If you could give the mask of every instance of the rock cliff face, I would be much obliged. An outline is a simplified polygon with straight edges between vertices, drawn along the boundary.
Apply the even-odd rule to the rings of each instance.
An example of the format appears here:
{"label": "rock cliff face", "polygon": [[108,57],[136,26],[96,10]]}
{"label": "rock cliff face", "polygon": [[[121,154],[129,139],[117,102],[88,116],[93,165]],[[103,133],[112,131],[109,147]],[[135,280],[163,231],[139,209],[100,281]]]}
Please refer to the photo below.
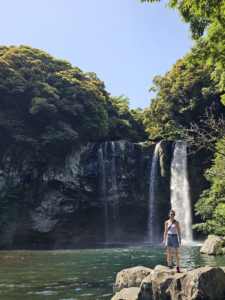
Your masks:
{"label": "rock cliff face", "polygon": [[[4,229],[1,239],[1,244],[34,244],[43,243],[61,245],[71,244],[78,245],[97,242],[116,242],[120,241],[135,242],[146,241],[148,234],[149,185],[151,166],[151,161],[156,143],[149,142],[132,144],[126,141],[108,142],[100,144],[89,144],[78,147],[51,159],[44,159],[41,153],[24,149],[19,152],[7,149],[1,154],[0,190],[3,207],[1,217],[1,224]],[[161,141],[159,148],[157,203],[157,213],[161,232],[163,228],[163,224],[170,206],[170,167],[172,152],[172,141]]]}

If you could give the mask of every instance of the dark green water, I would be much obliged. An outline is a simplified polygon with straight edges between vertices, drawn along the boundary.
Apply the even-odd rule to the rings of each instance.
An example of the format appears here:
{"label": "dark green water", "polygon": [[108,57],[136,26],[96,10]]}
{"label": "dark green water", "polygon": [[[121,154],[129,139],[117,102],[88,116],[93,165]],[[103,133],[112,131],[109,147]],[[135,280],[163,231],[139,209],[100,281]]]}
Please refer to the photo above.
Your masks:
{"label": "dark green water", "polygon": [[[68,250],[46,251],[0,251],[1,270],[0,275],[0,299],[3,300],[19,299],[24,300],[46,299],[53,300],[63,300],[61,299],[74,300],[111,299],[112,295],[112,285],[114,284],[117,272],[125,268],[141,265],[148,267],[153,268],[158,264],[166,265],[166,250],[161,247],[142,247],[138,248],[108,249],[84,250]],[[203,266],[225,266],[225,257],[220,257],[204,256],[199,254],[199,247],[186,247],[180,247],[181,268],[192,269]]]}

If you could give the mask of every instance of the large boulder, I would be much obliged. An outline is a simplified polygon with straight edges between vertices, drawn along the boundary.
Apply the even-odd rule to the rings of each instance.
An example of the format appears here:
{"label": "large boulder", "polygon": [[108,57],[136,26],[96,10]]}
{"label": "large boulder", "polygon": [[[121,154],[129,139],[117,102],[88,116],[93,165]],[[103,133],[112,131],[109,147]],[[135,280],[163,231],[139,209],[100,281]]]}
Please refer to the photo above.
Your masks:
{"label": "large boulder", "polygon": [[160,266],[156,266],[153,272],[142,281],[142,283],[139,295],[138,300],[144,300],[148,299],[155,300],[166,300],[170,299],[175,300],[185,300],[189,299],[194,300],[220,300],[224,299],[225,295],[225,275],[224,271],[220,268],[205,267],[193,270],[188,272],[187,270],[181,270],[181,273],[167,272],[166,267]]}
{"label": "large boulder", "polygon": [[142,280],[151,273],[152,269],[140,266],[136,266],[138,267],[128,268],[130,269],[125,269],[119,272],[116,277],[116,282],[114,286],[113,287],[113,292],[116,293],[120,291],[125,288],[136,287],[140,287]]}
{"label": "large boulder", "polygon": [[[188,271],[186,270],[181,270],[181,273],[176,273],[174,270],[168,271],[168,268],[164,266],[158,265],[147,277],[143,279],[139,295],[138,300],[149,299],[154,300],[158,299],[162,300],[167,299],[183,299],[179,296],[181,292],[181,283],[184,279]],[[178,295],[178,298],[175,296]]]}
{"label": "large boulder", "polygon": [[200,252],[201,254],[216,255],[217,253],[217,247],[216,249],[217,244],[221,241],[221,238],[217,236],[213,235],[209,235],[207,239],[205,241],[201,249],[200,248]]}
{"label": "large boulder", "polygon": [[[189,271],[181,269],[181,273],[176,273],[175,270],[168,271],[167,267],[159,265],[150,273],[146,272],[147,275],[143,278],[140,288],[138,288],[135,279],[138,275],[135,275],[135,268],[123,270],[117,279],[125,276],[124,284],[119,285],[123,289],[114,295],[113,300],[190,300],[225,300],[225,273],[223,269],[218,267],[214,268],[210,267],[205,267]],[[132,274],[130,278],[128,274]],[[136,267],[140,268],[144,267]],[[139,272],[138,268],[137,272]]]}
{"label": "large boulder", "polygon": [[[225,299],[225,272],[220,268],[205,267],[193,270],[187,273],[181,285],[182,291],[182,299],[190,299],[197,300],[201,299],[208,300],[220,300]],[[178,297],[173,299],[179,299]]]}

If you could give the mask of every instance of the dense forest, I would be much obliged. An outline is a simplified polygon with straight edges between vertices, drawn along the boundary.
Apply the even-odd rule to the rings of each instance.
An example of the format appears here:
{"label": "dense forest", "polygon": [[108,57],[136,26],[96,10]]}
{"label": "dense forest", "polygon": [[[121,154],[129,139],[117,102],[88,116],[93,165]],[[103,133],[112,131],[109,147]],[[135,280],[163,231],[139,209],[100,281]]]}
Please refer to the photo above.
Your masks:
{"label": "dense forest", "polygon": [[[133,142],[186,139],[189,141],[190,151],[196,151],[204,147],[211,151],[212,167],[206,171],[205,177],[211,184],[211,188],[204,191],[196,205],[196,214],[201,216],[203,222],[192,226],[206,234],[223,235],[225,228],[225,125],[223,117],[225,110],[225,33],[225,5],[222,1],[190,0],[179,1],[170,0],[168,7],[178,10],[183,21],[190,24],[191,37],[195,40],[195,44],[191,50],[183,59],[179,59],[174,64],[172,69],[163,76],[158,75],[153,78],[153,86],[148,90],[157,92],[155,98],[151,99],[149,107],[144,109],[138,108],[134,110],[129,110],[129,99],[122,95],[117,97],[110,94],[106,89],[103,81],[99,79],[94,72],[83,73],[78,67],[74,67],[67,61],[56,59],[43,51],[28,46],[12,47],[0,46],[0,150],[3,154],[5,147],[12,147],[15,151],[14,155],[19,156],[25,148],[43,155],[38,165],[43,168],[46,162],[58,153],[65,153],[71,147],[76,147],[88,142],[97,142],[123,140]],[[0,206],[2,212],[0,220],[1,231],[20,210],[21,204],[25,210],[30,205],[18,203],[9,211],[12,200],[25,191],[16,191],[9,190],[2,198]],[[32,195],[28,195],[27,201],[31,201]],[[149,0],[146,2],[161,2]]]}

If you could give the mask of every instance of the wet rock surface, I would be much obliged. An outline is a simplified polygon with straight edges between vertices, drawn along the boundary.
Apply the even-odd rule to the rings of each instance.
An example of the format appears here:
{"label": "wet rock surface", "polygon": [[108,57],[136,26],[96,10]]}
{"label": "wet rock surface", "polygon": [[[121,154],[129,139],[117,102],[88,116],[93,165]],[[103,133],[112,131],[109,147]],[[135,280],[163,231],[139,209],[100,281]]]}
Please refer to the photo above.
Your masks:
{"label": "wet rock surface", "polygon": [[[135,144],[125,141],[110,142],[99,144],[90,144],[82,145],[76,149],[72,148],[60,161],[53,157],[51,161],[46,161],[40,166],[42,159],[37,153],[25,151],[18,162],[15,162],[13,151],[7,151],[2,157],[0,163],[0,191],[2,198],[6,194],[21,189],[30,193],[28,201],[33,203],[27,212],[25,223],[19,220],[19,225],[15,222],[11,231],[6,232],[11,243],[15,244],[20,243],[36,244],[43,243],[64,244],[73,243],[77,244],[89,242],[117,242],[121,240],[131,242],[143,241],[147,238],[148,222],[149,178],[151,167],[151,161],[155,146],[154,142],[135,143]],[[100,148],[103,148],[104,172],[100,160]],[[169,199],[163,203],[159,204],[167,210],[169,206]],[[106,238],[106,220],[109,234]],[[104,204],[107,203],[107,212]],[[103,174],[105,187],[103,187]],[[115,214],[117,218],[115,225]]]}
{"label": "wet rock surface", "polygon": [[[225,296],[225,274],[223,269],[218,267],[217,268],[205,267],[189,271],[181,269],[181,273],[176,273],[174,270],[168,271],[166,266],[157,265],[150,274],[143,278],[138,293],[137,288],[132,294],[134,298],[130,298],[129,288],[124,288],[116,294],[112,299],[121,299],[125,300],[129,299],[146,300],[185,300],[189,299],[196,300],[222,300]],[[117,281],[115,285],[119,285]],[[133,288],[132,284],[130,288]]]}
{"label": "wet rock surface", "polygon": [[[25,204],[15,219],[6,229],[5,235],[7,239],[1,239],[0,244],[33,244],[48,243],[60,246],[72,243],[78,245],[82,243],[109,242],[142,242],[148,240],[149,189],[151,166],[151,162],[156,143],[152,142],[132,143],[125,141],[110,141],[100,144],[89,143],[71,148],[63,153],[58,153],[57,157],[52,154],[45,157],[38,150],[22,149],[18,158],[13,149],[6,149],[0,158],[0,198],[10,194],[16,203],[21,200],[20,205]],[[157,203],[156,209],[159,234],[164,230],[163,225],[170,207],[170,167],[172,151],[172,141],[162,140],[159,146]],[[100,161],[100,147],[102,151],[102,161]]]}

